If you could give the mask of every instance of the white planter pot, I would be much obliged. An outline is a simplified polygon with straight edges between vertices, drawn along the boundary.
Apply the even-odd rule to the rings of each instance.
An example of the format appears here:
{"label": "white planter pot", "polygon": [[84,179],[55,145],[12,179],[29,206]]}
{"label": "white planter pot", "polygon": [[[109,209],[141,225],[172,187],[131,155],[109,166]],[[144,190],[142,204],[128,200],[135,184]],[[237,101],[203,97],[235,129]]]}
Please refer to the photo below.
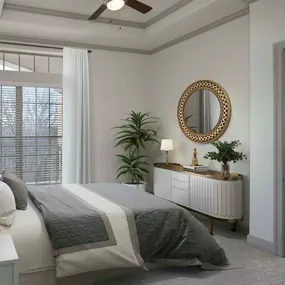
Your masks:
{"label": "white planter pot", "polygon": [[148,183],[144,182],[139,183],[141,184],[135,184],[125,183],[121,183],[124,185],[129,187],[134,188],[138,190],[146,192],[146,184]]}

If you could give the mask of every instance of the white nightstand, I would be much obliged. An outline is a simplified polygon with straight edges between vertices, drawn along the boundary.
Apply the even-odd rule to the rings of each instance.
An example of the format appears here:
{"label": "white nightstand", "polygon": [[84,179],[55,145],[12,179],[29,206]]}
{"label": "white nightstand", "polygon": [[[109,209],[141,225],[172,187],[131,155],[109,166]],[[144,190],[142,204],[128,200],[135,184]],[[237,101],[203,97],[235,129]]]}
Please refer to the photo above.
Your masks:
{"label": "white nightstand", "polygon": [[10,235],[8,234],[0,234],[0,285],[18,285],[18,272],[17,268],[18,256],[14,246],[13,241]]}

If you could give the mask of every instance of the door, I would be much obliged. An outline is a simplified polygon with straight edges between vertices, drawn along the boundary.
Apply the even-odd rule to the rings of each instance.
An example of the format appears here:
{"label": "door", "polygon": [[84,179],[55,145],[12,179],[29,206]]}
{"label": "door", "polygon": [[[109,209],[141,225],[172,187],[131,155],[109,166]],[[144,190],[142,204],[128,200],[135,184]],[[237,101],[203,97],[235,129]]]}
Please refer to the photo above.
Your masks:
{"label": "door", "polygon": [[154,195],[170,200],[170,194],[171,182],[170,184],[171,171],[164,169],[154,167]]}

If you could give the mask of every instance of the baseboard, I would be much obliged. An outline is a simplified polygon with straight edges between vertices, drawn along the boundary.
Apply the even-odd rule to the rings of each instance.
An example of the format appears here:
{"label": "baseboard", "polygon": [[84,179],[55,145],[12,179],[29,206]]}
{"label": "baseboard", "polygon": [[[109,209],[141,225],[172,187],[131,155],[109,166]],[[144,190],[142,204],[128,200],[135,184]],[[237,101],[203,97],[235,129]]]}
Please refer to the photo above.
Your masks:
{"label": "baseboard", "polygon": [[251,235],[247,235],[247,243],[264,251],[274,254],[276,254],[275,245],[273,242],[270,242],[257,237]]}

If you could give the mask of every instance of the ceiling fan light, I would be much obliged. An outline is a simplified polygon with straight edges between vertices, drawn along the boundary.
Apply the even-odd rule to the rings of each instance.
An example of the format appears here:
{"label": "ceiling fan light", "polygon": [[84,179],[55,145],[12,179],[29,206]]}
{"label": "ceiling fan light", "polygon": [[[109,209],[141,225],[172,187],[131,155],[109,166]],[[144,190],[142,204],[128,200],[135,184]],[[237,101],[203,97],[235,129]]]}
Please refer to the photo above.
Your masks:
{"label": "ceiling fan light", "polygon": [[108,9],[112,11],[116,11],[122,9],[124,7],[125,3],[125,1],[123,0],[112,0],[108,2],[107,5]]}

